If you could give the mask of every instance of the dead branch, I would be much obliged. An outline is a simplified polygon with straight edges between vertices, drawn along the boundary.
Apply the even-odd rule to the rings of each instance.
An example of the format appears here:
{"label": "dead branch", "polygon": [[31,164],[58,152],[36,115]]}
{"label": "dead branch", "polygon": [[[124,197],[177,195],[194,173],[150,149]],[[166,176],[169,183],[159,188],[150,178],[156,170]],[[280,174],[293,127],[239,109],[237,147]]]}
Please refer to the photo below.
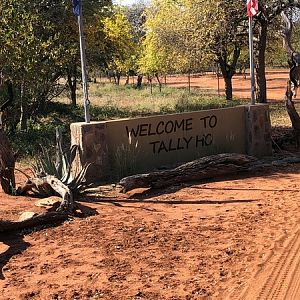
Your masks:
{"label": "dead branch", "polygon": [[29,179],[26,184],[22,187],[18,188],[17,192],[20,196],[26,194],[34,189],[39,190],[44,190],[48,191],[48,194],[53,194],[53,195],[57,194],[61,196],[62,200],[61,204],[58,209],[58,211],[62,211],[70,213],[73,213],[75,207],[74,202],[73,195],[70,189],[57,178],[54,176],[49,175],[39,178],[37,177]]}

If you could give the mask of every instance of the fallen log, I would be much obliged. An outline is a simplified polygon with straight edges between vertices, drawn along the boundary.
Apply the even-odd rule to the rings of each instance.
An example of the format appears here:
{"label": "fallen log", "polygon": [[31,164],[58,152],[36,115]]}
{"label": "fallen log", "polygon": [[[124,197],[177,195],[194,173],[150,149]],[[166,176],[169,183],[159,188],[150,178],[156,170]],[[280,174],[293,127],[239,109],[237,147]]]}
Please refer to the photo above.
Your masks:
{"label": "fallen log", "polygon": [[64,184],[57,178],[53,176],[48,175],[40,178],[37,177],[33,178],[29,178],[27,182],[23,187],[19,187],[17,191],[17,195],[22,195],[26,194],[30,191],[36,190],[50,194],[57,194],[62,197],[62,201],[60,205],[56,211],[48,211],[37,215],[23,221],[16,221],[0,220],[0,232],[8,232],[21,230],[27,228],[32,228],[37,226],[44,225],[60,223],[68,219],[75,211],[75,204],[72,193],[68,187]]}
{"label": "fallen log", "polygon": [[63,183],[57,177],[50,175],[49,175],[39,178],[40,177],[29,178],[26,184],[22,187],[18,188],[17,193],[19,195],[23,195],[28,193],[28,191],[34,190],[41,191],[41,193],[46,192],[44,193],[49,195],[53,194],[53,195],[57,194],[62,197],[62,201],[57,211],[65,212],[69,213],[73,213],[75,206],[72,192],[71,192],[70,188]]}
{"label": "fallen log", "polygon": [[226,175],[233,175],[249,169],[255,167],[258,161],[257,159],[251,156],[241,154],[230,153],[218,154],[205,157],[189,162],[172,169],[143,174],[139,174],[126,177],[120,180],[119,184],[122,188],[123,193],[137,188],[164,188],[179,183],[191,181],[195,181],[214,178]]}
{"label": "fallen log", "polygon": [[16,221],[0,220],[0,233],[6,232],[17,231],[28,228],[33,228],[37,226],[46,225],[50,224],[53,225],[59,223],[61,223],[69,218],[68,214],[64,212],[45,212],[32,217],[23,221]]}

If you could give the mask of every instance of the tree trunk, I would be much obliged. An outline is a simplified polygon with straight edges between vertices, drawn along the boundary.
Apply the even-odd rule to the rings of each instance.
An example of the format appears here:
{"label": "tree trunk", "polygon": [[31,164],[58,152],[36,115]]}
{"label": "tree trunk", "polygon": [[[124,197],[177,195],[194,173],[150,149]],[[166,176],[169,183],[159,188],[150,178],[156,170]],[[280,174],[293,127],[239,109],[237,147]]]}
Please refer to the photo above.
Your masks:
{"label": "tree trunk", "polygon": [[74,63],[68,68],[67,73],[67,80],[70,91],[71,104],[74,106],[76,106],[77,102],[76,95],[77,79],[76,68],[76,64]]}
{"label": "tree trunk", "polygon": [[9,141],[4,132],[0,129],[0,183],[4,192],[8,194],[13,194],[15,190],[15,177],[14,173],[15,163],[15,159],[13,154],[11,148]]}
{"label": "tree trunk", "polygon": [[67,213],[61,212],[45,212],[32,217],[32,218],[22,221],[14,221],[0,220],[0,233],[7,232],[15,231],[27,228],[32,228],[36,226],[40,226],[42,225],[60,223],[68,219],[69,215]]}
{"label": "tree trunk", "polygon": [[5,83],[7,88],[7,92],[8,98],[2,105],[1,103],[0,110],[0,130],[2,130],[4,128],[3,123],[3,117],[4,111],[8,108],[6,107],[11,106],[14,100],[13,84],[12,83],[10,80],[6,80]]}
{"label": "tree trunk", "polygon": [[142,87],[142,83],[143,75],[138,75],[137,80],[136,88],[141,88]]}
{"label": "tree trunk", "polygon": [[293,93],[291,87],[291,81],[289,80],[287,85],[286,96],[286,108],[292,124],[293,132],[297,147],[300,147],[300,117],[298,113],[295,108],[294,103],[292,99],[293,97]]}
{"label": "tree trunk", "polygon": [[21,85],[20,98],[20,119],[19,124],[20,122],[20,128],[22,131],[26,131],[27,129],[27,124],[28,112],[26,100],[25,84],[24,80]]}
{"label": "tree trunk", "polygon": [[117,71],[116,72],[116,84],[119,85],[120,85],[121,72]]}
{"label": "tree trunk", "polygon": [[226,76],[228,77],[224,77],[225,87],[225,91],[226,99],[228,100],[232,100],[232,76]]}
{"label": "tree trunk", "polygon": [[189,70],[188,75],[188,91],[190,94],[191,90],[191,75]]}
{"label": "tree trunk", "polygon": [[205,181],[214,179],[219,177],[243,173],[256,172],[263,174],[266,170],[275,168],[273,166],[286,166],[287,164],[300,163],[300,158],[294,155],[289,156],[285,153],[283,157],[276,160],[271,160],[268,158],[265,160],[259,160],[251,156],[233,153],[226,153],[204,157],[197,160],[186,163],[176,168],[163,171],[159,171],[151,173],[134,175],[126,177],[120,180],[119,185],[123,188],[122,191],[125,192],[138,188],[158,188],[158,189],[170,187],[176,185],[180,185],[185,182]]}
{"label": "tree trunk", "polygon": [[265,55],[267,39],[267,34],[268,24],[266,21],[262,20],[260,22],[259,40],[258,43],[258,55],[256,67],[257,88],[257,102],[262,103],[266,103],[267,101],[267,89],[266,85],[265,64]]}
{"label": "tree trunk", "polygon": [[148,84],[150,84],[150,93],[152,96],[153,92],[152,77],[153,76],[148,75]]}
{"label": "tree trunk", "polygon": [[157,72],[156,74],[155,72],[155,76],[159,85],[159,91],[160,93],[162,89],[162,85]]}
{"label": "tree trunk", "polygon": [[70,74],[69,73],[67,77],[68,85],[70,90],[70,94],[71,102],[72,106],[76,106],[77,103],[76,102],[77,98],[76,100],[76,88],[77,82],[76,77],[75,77]]}
{"label": "tree trunk", "polygon": [[[233,53],[233,57],[230,65],[227,61],[228,59],[226,55],[222,56],[221,54],[218,58],[218,61],[223,78],[225,83],[225,91],[226,99],[228,100],[232,100],[232,78],[236,71],[236,66],[238,59],[240,55],[240,48],[236,46]],[[226,53],[225,50],[224,53]]]}

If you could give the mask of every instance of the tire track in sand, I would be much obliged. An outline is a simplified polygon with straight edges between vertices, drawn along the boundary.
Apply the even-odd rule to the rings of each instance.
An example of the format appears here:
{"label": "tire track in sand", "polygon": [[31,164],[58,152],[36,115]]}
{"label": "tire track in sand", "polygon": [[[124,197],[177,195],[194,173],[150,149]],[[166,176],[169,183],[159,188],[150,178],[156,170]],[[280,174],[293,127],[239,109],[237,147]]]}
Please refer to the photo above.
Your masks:
{"label": "tire track in sand", "polygon": [[278,257],[274,257],[264,264],[263,268],[258,273],[242,294],[237,297],[238,299],[265,300],[296,300],[300,299],[300,228],[295,233],[293,237],[286,246],[281,249],[281,253]]}

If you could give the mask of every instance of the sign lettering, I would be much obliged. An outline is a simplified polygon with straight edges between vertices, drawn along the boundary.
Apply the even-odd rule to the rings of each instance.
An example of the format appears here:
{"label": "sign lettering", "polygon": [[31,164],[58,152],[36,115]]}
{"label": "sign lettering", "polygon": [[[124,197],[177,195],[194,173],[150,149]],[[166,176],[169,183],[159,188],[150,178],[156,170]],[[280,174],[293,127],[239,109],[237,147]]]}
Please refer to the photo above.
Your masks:
{"label": "sign lettering", "polygon": [[[160,121],[156,123],[141,123],[134,126],[135,127],[125,126],[128,139],[129,138],[133,138],[147,137],[149,140],[149,144],[153,154],[166,153],[181,150],[204,147],[207,147],[213,144],[213,133],[209,131],[218,125],[218,118],[214,115],[208,115],[198,119],[189,118],[178,120],[174,120]],[[187,133],[195,128],[200,133],[189,136]],[[159,137],[164,134],[164,139]],[[156,139],[151,139],[156,136]],[[167,137],[171,134],[170,138]]]}

